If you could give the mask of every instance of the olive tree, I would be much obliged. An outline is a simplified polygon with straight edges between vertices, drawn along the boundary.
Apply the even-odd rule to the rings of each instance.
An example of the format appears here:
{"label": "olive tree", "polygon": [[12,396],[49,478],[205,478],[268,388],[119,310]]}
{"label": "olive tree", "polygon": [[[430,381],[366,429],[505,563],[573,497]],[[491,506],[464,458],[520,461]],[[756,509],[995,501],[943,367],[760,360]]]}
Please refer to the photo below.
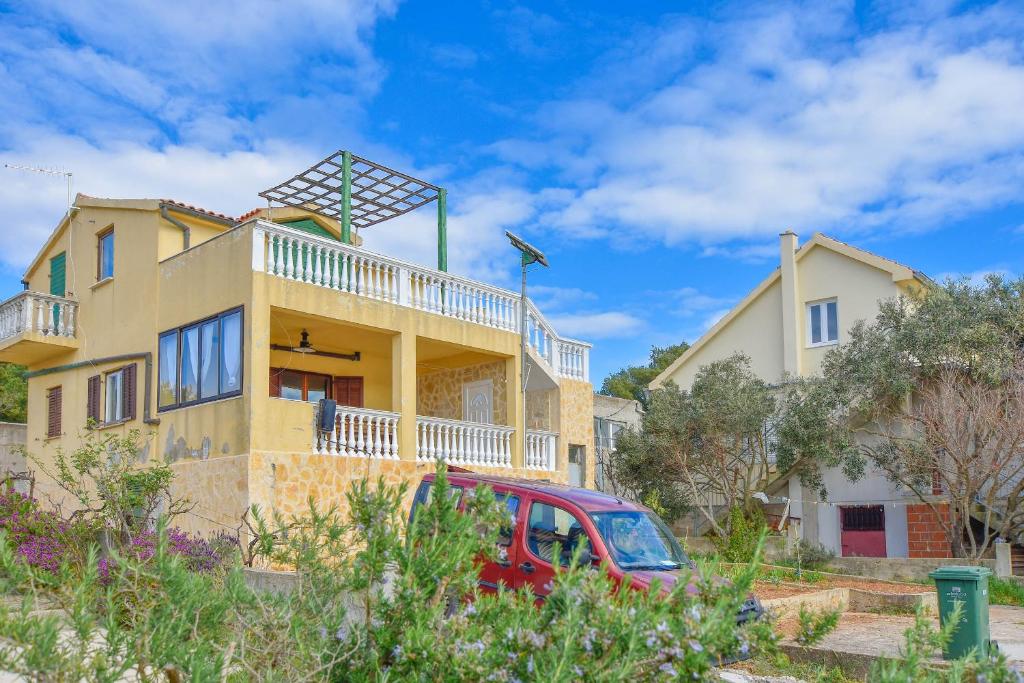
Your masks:
{"label": "olive tree", "polygon": [[751,372],[749,358],[741,353],[700,367],[690,390],[682,390],[672,383],[653,392],[639,431],[627,433],[620,437],[614,468],[617,478],[645,498],[655,495],[662,506],[678,514],[688,505],[695,509],[719,536],[728,536],[732,517],[717,514],[723,509],[752,510],[752,494],[758,490],[769,471],[773,426],[776,420],[777,403],[770,386]]}
{"label": "olive tree", "polygon": [[920,291],[882,302],[876,320],[859,322],[851,328],[848,341],[829,352],[823,360],[821,376],[794,384],[789,393],[794,399],[780,428],[780,467],[795,467],[807,483],[820,484],[820,468],[841,465],[855,475],[867,460],[933,510],[943,522],[950,545],[958,556],[980,556],[996,536],[1011,537],[1021,533],[1024,521],[1021,514],[1024,471],[1024,425],[1021,400],[1024,395],[1024,280],[1008,281],[992,275],[981,287],[964,280],[923,287]]}

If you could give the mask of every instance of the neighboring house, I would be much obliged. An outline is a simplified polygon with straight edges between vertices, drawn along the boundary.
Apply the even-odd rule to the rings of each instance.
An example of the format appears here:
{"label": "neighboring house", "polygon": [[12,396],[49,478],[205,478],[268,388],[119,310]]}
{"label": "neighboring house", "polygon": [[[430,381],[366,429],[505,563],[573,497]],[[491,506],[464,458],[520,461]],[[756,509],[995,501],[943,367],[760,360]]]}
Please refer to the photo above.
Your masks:
{"label": "neighboring house", "polygon": [[595,465],[595,487],[606,492],[620,493],[614,489],[614,484],[606,474],[606,470],[609,460],[616,450],[617,436],[623,430],[629,428],[636,430],[640,429],[643,412],[640,401],[599,394],[593,396],[594,408],[594,443]]}
{"label": "neighboring house", "polygon": [[[653,389],[671,380],[684,389],[691,386],[699,367],[741,351],[750,357],[752,370],[769,383],[782,384],[787,377],[817,374],[826,351],[843,341],[856,320],[874,320],[881,301],[914,291],[928,282],[926,277],[908,267],[817,233],[799,248],[796,234],[787,231],[780,236],[780,266],[650,384]],[[792,500],[789,515],[799,522],[803,538],[826,545],[840,555],[906,557],[947,556],[950,548],[936,541],[937,520],[932,519],[927,507],[910,498],[908,492],[889,482],[880,472],[871,469],[859,482],[849,482],[838,468],[824,472],[829,501],[819,501],[815,493],[802,487],[798,477],[781,478],[768,489]]]}
{"label": "neighboring house", "polygon": [[[167,459],[176,472],[175,490],[198,505],[183,526],[200,532],[234,528],[249,505],[300,514],[311,495],[322,505],[343,504],[350,481],[366,476],[413,484],[440,459],[478,471],[565,482],[569,479],[569,454],[575,452],[587,463],[577,482],[593,484],[592,388],[588,376],[589,344],[561,337],[530,302],[527,403],[531,429],[525,430],[520,369],[520,294],[447,273],[443,190],[352,156],[361,167],[347,194],[339,186],[289,194],[276,187],[275,202],[296,205],[256,210],[238,219],[168,200],[99,199],[78,194],[73,210],[58,225],[24,275],[26,291],[0,304],[0,360],[28,365],[28,448],[44,458],[59,447],[68,452],[80,444],[89,418],[101,433],[138,429],[151,436],[141,457]],[[438,201],[439,269],[420,266],[362,249],[351,227],[364,228],[432,200]],[[317,410],[321,398],[337,402],[336,416],[329,421]],[[37,491],[56,496],[53,484],[40,475]]]}

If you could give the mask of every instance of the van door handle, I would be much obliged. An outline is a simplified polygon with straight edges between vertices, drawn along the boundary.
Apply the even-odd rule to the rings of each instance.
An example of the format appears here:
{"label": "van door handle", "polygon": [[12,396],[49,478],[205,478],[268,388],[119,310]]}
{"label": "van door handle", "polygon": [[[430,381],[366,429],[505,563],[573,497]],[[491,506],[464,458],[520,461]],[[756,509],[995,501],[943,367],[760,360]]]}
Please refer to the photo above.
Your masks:
{"label": "van door handle", "polygon": [[532,573],[535,571],[535,567],[531,562],[527,561],[519,565],[519,569],[525,573]]}

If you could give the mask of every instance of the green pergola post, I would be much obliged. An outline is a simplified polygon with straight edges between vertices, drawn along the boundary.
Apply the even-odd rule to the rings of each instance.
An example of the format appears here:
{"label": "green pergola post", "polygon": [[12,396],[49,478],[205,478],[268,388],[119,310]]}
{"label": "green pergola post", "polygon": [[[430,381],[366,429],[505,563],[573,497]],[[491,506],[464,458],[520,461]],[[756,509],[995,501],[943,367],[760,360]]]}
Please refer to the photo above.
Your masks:
{"label": "green pergola post", "polygon": [[341,241],[346,244],[351,244],[351,230],[352,180],[352,154],[348,151],[343,151],[342,174],[342,196],[341,229]]}
{"label": "green pergola post", "polygon": [[437,227],[438,238],[438,271],[447,272],[447,235],[446,212],[446,190],[442,188],[438,190],[437,200],[438,204]]}

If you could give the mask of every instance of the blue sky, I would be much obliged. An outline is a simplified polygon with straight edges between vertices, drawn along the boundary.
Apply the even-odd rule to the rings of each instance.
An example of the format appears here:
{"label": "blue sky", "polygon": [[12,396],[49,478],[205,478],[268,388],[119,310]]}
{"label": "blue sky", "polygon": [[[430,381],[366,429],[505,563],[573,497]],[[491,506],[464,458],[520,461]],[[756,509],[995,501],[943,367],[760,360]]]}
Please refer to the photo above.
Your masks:
{"label": "blue sky", "polygon": [[[70,168],[78,191],[98,196],[169,197],[236,215],[260,204],[256,193],[341,147],[413,172],[449,188],[450,270],[514,288],[516,260],[501,236],[506,228],[520,232],[550,254],[552,269],[531,274],[536,299],[561,332],[593,341],[592,372],[595,385],[610,370],[644,359],[650,346],[695,339],[776,265],[778,233],[790,227],[805,239],[818,229],[936,276],[1024,272],[1024,8],[1020,3],[899,2],[853,3],[458,2],[301,0],[269,3],[224,0],[0,3],[0,162]],[[22,271],[63,211],[64,187],[57,179],[0,168],[0,297],[17,292]],[[433,211],[425,210],[364,232],[368,247],[429,264],[435,259]]]}

